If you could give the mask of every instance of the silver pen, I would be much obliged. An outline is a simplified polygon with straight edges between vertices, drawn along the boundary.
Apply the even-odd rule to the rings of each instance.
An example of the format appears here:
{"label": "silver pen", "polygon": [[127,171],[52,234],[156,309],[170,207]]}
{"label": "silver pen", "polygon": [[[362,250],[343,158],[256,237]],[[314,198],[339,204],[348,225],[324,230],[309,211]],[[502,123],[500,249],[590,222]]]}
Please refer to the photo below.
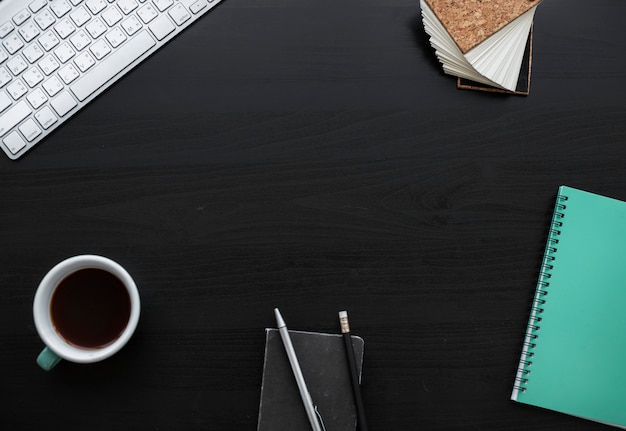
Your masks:
{"label": "silver pen", "polygon": [[274,308],[278,329],[281,337],[293,372],[295,377],[302,400],[309,420],[314,431],[324,431],[323,423],[320,415],[313,403],[300,368],[299,363],[288,332],[286,325],[278,308]]}

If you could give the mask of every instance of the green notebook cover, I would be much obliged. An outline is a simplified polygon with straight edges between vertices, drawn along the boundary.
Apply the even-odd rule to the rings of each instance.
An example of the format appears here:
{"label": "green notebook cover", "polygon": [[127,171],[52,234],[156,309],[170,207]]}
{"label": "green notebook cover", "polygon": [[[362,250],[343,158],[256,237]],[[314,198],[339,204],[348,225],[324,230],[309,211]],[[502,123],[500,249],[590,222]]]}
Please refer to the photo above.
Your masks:
{"label": "green notebook cover", "polygon": [[626,429],[626,202],[617,200],[561,185],[558,192],[548,238],[511,400],[573,415]]}

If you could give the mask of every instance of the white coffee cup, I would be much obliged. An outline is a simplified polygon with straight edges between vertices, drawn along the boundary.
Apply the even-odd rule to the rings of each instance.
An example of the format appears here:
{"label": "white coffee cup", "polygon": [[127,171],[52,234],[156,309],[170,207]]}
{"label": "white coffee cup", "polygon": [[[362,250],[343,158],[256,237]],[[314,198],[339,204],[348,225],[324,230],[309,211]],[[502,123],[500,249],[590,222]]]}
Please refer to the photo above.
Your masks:
{"label": "white coffee cup", "polygon": [[[37,362],[44,370],[50,370],[62,359],[77,363],[93,363],[107,358],[119,351],[130,339],[136,328],[140,313],[140,300],[138,290],[132,278],[124,268],[117,263],[105,257],[94,255],[79,255],[67,259],[57,264],[45,275],[36,291],[33,306],[33,313],[35,326],[40,337],[46,346],[38,356]],[[55,291],[59,285],[71,275],[85,269],[96,269],[103,270],[114,276],[121,282],[127,291],[130,302],[130,313],[126,325],[118,336],[106,345],[95,347],[84,347],[70,342],[60,334],[52,317],[52,302]]]}

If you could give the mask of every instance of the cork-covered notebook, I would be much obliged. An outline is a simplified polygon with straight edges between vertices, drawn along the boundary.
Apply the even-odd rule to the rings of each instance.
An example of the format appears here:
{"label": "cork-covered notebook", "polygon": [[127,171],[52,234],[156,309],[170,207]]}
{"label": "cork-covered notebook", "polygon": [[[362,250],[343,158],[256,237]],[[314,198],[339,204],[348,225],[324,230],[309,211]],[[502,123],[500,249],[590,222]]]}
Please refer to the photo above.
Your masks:
{"label": "cork-covered notebook", "polygon": [[507,92],[527,94],[518,90],[518,83],[521,73],[531,76],[524,66],[531,67],[529,54],[532,41],[530,37],[535,11],[541,0],[420,0],[425,31],[430,37],[430,42],[443,66],[444,72],[455,76]]}

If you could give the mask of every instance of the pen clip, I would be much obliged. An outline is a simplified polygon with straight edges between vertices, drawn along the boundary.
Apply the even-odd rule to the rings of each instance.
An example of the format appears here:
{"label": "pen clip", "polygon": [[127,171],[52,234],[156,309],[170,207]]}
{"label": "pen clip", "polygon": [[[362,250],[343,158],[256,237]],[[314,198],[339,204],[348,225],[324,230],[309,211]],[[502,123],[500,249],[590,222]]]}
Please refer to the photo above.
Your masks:
{"label": "pen clip", "polygon": [[323,431],[326,431],[326,429],[321,415],[317,407],[318,406],[314,406],[314,410],[318,419],[318,421]]}

